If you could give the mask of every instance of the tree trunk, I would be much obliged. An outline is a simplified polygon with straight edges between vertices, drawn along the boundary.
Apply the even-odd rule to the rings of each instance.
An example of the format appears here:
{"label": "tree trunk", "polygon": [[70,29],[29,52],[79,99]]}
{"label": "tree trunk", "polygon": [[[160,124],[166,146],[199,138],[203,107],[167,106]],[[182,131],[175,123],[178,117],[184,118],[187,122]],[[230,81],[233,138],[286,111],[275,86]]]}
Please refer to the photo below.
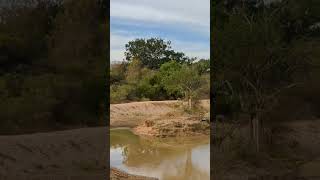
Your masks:
{"label": "tree trunk", "polygon": [[250,116],[250,126],[249,124],[250,128],[249,126],[250,136],[250,141],[253,142],[254,136],[254,119],[255,117],[252,113]]}
{"label": "tree trunk", "polygon": [[261,121],[260,118],[256,118],[256,152],[260,152],[260,147],[261,141],[260,143],[261,129],[261,123],[260,125]]}
{"label": "tree trunk", "polygon": [[192,107],[192,97],[190,95],[188,101],[189,108],[191,111]]}
{"label": "tree trunk", "polygon": [[253,142],[256,152],[260,152],[261,148],[260,145],[261,147],[261,139],[262,131],[261,120],[259,116],[255,115],[251,120],[252,121],[252,125],[253,129],[252,127]]}

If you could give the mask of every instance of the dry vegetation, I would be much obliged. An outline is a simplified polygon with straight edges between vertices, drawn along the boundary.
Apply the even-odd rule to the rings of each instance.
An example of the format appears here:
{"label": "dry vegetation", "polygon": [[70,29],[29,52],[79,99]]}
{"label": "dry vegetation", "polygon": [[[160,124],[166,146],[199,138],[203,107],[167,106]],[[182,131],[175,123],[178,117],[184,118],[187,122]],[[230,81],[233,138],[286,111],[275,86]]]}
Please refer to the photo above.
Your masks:
{"label": "dry vegetation", "polygon": [[205,134],[209,135],[209,124],[206,122],[201,122],[201,116],[209,111],[209,100],[203,100],[199,102],[197,108],[193,112],[185,111],[186,102],[178,101],[156,101],[136,102],[121,104],[113,104],[110,106],[111,110],[110,118],[111,116],[110,125],[112,127],[130,127],[134,128],[134,132],[141,135],[145,135],[162,137],[171,136]]}

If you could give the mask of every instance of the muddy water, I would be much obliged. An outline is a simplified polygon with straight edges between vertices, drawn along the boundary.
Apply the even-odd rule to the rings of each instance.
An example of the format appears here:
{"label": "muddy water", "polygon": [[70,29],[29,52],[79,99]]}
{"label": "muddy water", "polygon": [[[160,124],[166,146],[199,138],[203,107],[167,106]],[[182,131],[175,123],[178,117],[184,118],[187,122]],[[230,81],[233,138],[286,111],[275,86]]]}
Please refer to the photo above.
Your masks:
{"label": "muddy water", "polygon": [[110,165],[112,166],[133,174],[156,177],[162,180],[210,180],[210,154],[209,137],[177,138],[168,138],[164,139],[140,137],[135,135],[128,129],[112,129],[110,135],[111,146],[110,147]]}

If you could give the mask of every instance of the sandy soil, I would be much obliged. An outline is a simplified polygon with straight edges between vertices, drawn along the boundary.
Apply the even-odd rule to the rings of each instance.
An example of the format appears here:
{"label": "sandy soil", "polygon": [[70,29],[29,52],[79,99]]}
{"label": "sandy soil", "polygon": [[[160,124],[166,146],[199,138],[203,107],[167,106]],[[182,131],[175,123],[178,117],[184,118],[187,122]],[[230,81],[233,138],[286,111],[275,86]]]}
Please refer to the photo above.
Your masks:
{"label": "sandy soil", "polygon": [[148,119],[151,120],[156,119],[169,113],[170,112],[174,111],[174,105],[178,103],[178,101],[147,101],[145,102],[136,102],[120,104],[111,104],[110,107],[110,126],[113,127],[134,127],[140,124],[144,120]]}
{"label": "sandy soil", "polygon": [[[129,127],[133,128],[133,132],[138,135],[146,136],[163,137],[186,136],[202,135],[205,134],[209,135],[210,129],[209,124],[205,122],[201,122],[201,117],[198,115],[191,115],[185,112],[183,108],[186,107],[186,102],[180,101],[147,101],[143,102],[137,102],[121,104],[113,104],[110,106],[111,116],[110,123],[111,127]],[[199,102],[200,108],[203,113],[209,112],[210,104],[209,100],[203,100]]]}
{"label": "sandy soil", "polygon": [[[181,106],[181,101],[172,100],[174,101],[154,101],[136,102],[120,104],[110,104],[110,127],[135,127],[142,123],[146,120],[157,120],[161,118],[165,118],[174,116],[178,118],[184,115],[177,107]],[[210,103],[209,100],[203,100],[199,102],[205,110],[209,111],[210,107]]]}
{"label": "sandy soil", "polygon": [[160,179],[156,178],[144,176],[135,175],[127,173],[116,168],[111,168],[110,171],[110,180],[158,180]]}
{"label": "sandy soil", "polygon": [[134,128],[133,127],[133,132],[138,135],[143,136],[160,137],[164,138],[165,137],[174,137],[197,136],[210,135],[210,124],[206,122],[203,122],[199,121],[199,117],[191,117],[183,116],[181,117],[171,118],[160,120],[156,120],[153,126],[149,126],[145,124],[140,125]]}
{"label": "sandy soil", "polygon": [[39,133],[27,135],[5,136],[0,136],[0,179],[46,179],[57,179],[61,180],[68,179],[106,179],[106,169],[108,141],[107,136],[107,128],[103,127],[99,127],[97,128],[86,128],[73,130],[45,133]]}

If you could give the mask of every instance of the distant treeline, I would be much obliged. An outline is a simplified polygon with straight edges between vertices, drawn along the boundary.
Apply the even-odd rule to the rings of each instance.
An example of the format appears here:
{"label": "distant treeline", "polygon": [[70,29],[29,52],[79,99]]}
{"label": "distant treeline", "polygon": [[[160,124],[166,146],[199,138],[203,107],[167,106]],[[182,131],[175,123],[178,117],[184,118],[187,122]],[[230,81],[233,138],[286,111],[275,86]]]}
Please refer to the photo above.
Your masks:
{"label": "distant treeline", "polygon": [[0,130],[1,134],[21,133],[57,129],[66,127],[104,125],[102,118],[105,95],[107,52],[108,41],[107,36],[107,6],[110,1],[98,0],[26,0],[22,1],[8,1],[0,7]]}
{"label": "distant treeline", "polygon": [[110,79],[110,99],[111,103],[117,103],[134,101],[155,100],[185,99],[189,100],[191,107],[194,99],[200,99],[209,98],[210,92],[210,61],[207,59],[196,60],[195,58],[189,58],[183,53],[172,50],[170,43],[158,38],[152,38],[148,39],[137,39],[129,42],[125,45],[126,49],[125,56],[126,60],[121,63],[113,64],[111,68]]}

